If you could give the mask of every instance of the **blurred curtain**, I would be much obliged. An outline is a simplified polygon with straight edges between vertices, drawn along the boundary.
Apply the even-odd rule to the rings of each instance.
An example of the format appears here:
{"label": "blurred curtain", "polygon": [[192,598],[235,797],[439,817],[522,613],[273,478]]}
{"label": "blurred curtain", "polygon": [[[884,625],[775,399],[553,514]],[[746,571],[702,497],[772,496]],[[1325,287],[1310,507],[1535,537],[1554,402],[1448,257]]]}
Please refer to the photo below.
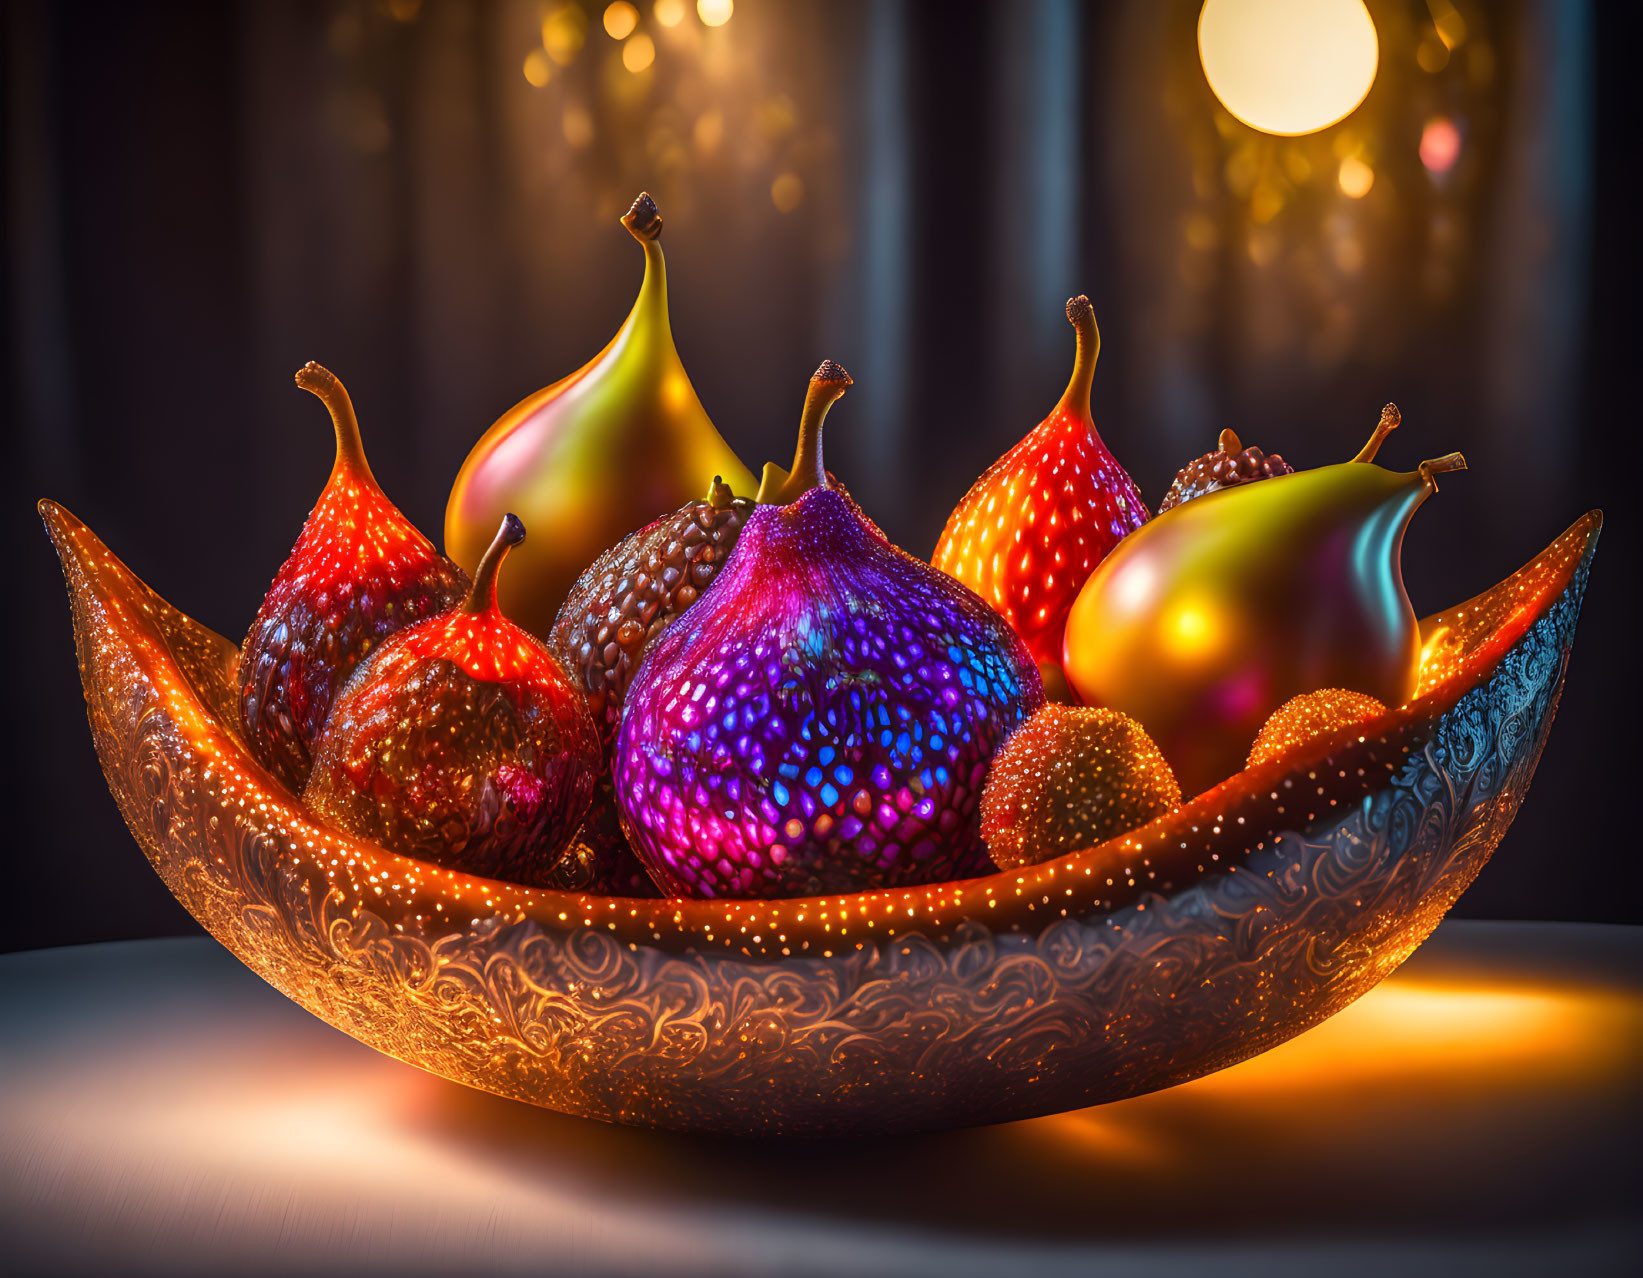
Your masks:
{"label": "blurred curtain", "polygon": [[[823,356],[845,363],[858,385],[829,423],[828,459],[893,537],[924,555],[967,484],[1053,405],[1071,366],[1064,298],[1089,292],[1104,332],[1095,420],[1150,496],[1227,424],[1303,466],[1351,455],[1390,398],[1405,410],[1396,462],[1465,449],[1474,471],[1447,483],[1410,538],[1408,579],[1423,611],[1481,589],[1548,541],[1600,482],[1574,468],[1603,447],[1580,396],[1594,182],[1591,80],[1601,49],[1587,4],[1536,0],[1458,4],[1466,36],[1436,59],[1435,9],[1422,0],[1370,0],[1382,43],[1381,74],[1364,107],[1340,127],[1292,145],[1255,136],[1219,110],[1196,63],[1194,2],[740,0],[725,26],[660,28],[648,0],[638,6],[656,57],[636,73],[600,26],[600,5],[531,0],[275,0],[105,7],[13,0],[6,12],[9,471],[5,523],[29,623],[6,634],[13,715],[35,747],[8,779],[18,849],[63,845],[84,863],[24,857],[14,901],[77,893],[83,919],[68,934],[95,936],[181,925],[98,789],[75,688],[59,585],[28,507],[42,493],[66,500],[167,596],[230,636],[240,633],[327,471],[329,430],[289,377],[314,357],[348,381],[383,485],[426,530],[438,531],[448,481],[475,437],[513,401],[583,363],[622,321],[640,277],[640,257],[614,220],[643,186],[663,207],[676,338],[705,405],[750,464],[787,457],[806,377]],[[1519,913],[1619,908],[1532,887],[1533,864],[1519,876],[1492,870],[1472,898]],[[1460,158],[1440,174],[1419,157],[1433,119],[1457,125]],[[6,906],[9,944],[63,937],[20,903]],[[1373,166],[1374,186],[1355,199],[1336,180],[1344,155]]]}

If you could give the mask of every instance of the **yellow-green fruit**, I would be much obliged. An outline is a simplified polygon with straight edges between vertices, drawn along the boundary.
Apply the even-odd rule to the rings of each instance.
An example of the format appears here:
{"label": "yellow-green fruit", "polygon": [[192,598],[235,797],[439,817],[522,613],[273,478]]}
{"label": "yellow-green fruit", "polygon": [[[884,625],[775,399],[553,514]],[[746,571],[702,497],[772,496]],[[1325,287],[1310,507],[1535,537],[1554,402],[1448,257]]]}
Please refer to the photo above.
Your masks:
{"label": "yellow-green fruit", "polygon": [[531,530],[531,540],[515,552],[502,591],[502,606],[511,618],[540,637],[548,634],[560,605],[579,574],[604,550],[629,532],[699,496],[716,474],[737,493],[753,493],[756,481],[719,434],[700,403],[675,349],[669,319],[664,261],[659,239],[662,222],[651,196],[643,193],[621,221],[643,248],[647,265],[638,298],[619,332],[588,365],[515,405],[484,434],[464,462],[450,495],[445,522],[446,553],[470,571],[476,568],[502,516],[514,512]]}
{"label": "yellow-green fruit", "polygon": [[1372,464],[1375,450],[1400,419],[1390,405],[1368,446],[1351,462],[1283,475],[1201,496],[1165,512],[1125,538],[1089,577],[1070,613],[1063,662],[1071,686],[1082,702],[1119,709],[1139,721],[1168,759],[1188,796],[1199,793],[1243,768],[1249,746],[1270,714],[1293,696],[1326,687],[1353,690],[1394,707],[1414,693],[1421,655],[1416,619],[1401,580],[1400,559],[1404,530],[1415,509],[1435,490],[1435,475],[1465,466],[1459,453],[1427,462],[1404,474]]}

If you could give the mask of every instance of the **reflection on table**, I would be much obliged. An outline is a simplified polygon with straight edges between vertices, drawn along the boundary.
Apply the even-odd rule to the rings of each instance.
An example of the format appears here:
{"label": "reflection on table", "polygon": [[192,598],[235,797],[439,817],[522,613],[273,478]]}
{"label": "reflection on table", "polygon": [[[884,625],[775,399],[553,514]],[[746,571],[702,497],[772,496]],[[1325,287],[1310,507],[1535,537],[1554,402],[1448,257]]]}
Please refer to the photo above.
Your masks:
{"label": "reflection on table", "polygon": [[650,1274],[764,1272],[1002,1273],[1029,1263],[1035,1274],[1084,1271],[1098,1258],[1113,1273],[1190,1260],[1271,1272],[1452,1266],[1462,1256],[1502,1272],[1603,1267],[1643,1253],[1637,1188],[1643,1164],[1643,929],[1450,922],[1388,983],[1332,1020],[1266,1055],[1183,1087],[1095,1109],[991,1128],[891,1140],[763,1143],[656,1134],[568,1118],[446,1083],[370,1051],[285,1002],[210,941],[161,941],[43,952],[0,958],[0,1024],[6,1025],[0,1140],[9,1151],[0,1218],[35,1263],[99,1270],[441,1270],[464,1264]]}

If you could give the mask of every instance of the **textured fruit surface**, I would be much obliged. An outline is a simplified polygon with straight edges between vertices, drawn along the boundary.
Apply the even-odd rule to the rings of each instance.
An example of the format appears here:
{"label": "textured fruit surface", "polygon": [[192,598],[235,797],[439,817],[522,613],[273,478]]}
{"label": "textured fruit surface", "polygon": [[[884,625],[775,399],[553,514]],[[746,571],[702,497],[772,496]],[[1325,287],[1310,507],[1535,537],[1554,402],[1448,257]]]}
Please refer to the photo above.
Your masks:
{"label": "textured fruit surface", "polygon": [[559,889],[602,896],[656,898],[662,894],[633,851],[622,828],[608,774],[599,779],[586,819],[564,856],[554,866],[547,885]]}
{"label": "textured fruit surface", "polygon": [[1059,668],[1067,613],[1089,573],[1119,541],[1147,521],[1148,511],[1134,482],[1108,451],[1091,420],[1089,398],[1100,338],[1088,299],[1081,296],[1068,302],[1068,316],[1079,336],[1073,379],[1053,412],[978,479],[950,516],[932,558],[934,565],[966,584],[1006,617],[1040,664]]}
{"label": "textured fruit surface", "polygon": [[1265,453],[1257,446],[1244,446],[1236,433],[1229,429],[1222,431],[1217,449],[1194,460],[1179,471],[1158,508],[1161,514],[1186,501],[1226,488],[1294,472],[1294,468],[1279,455]]}
{"label": "textured fruit surface", "polygon": [[319,396],[331,410],[337,435],[337,458],[331,475],[286,562],[280,567],[244,641],[239,668],[240,718],[254,755],[290,788],[298,791],[309,777],[313,748],[337,694],[363,655],[395,631],[455,606],[468,590],[468,579],[382,493],[365,460],[351,403],[340,382],[326,369],[311,363],[297,373],[297,384]]}
{"label": "textured fruit surface", "polygon": [[1043,862],[1074,851],[1095,846],[1145,824],[1181,805],[1182,792],[1166,760],[1138,723],[1113,709],[1049,704],[1012,735],[995,758],[982,796],[982,834],[994,861],[1004,870]]}
{"label": "textured fruit surface", "polygon": [[338,696],[320,743],[304,801],[318,816],[349,832],[418,859],[512,882],[542,886],[586,815],[599,767],[598,739],[581,697],[546,647],[504,618],[495,601],[496,570],[511,541],[524,535],[516,521],[493,542],[463,606],[397,633],[366,659]]}
{"label": "textured fruit surface", "polygon": [[1385,714],[1388,709],[1383,703],[1368,695],[1341,688],[1328,688],[1297,696],[1281,705],[1266,721],[1251,748],[1247,761],[1250,768],[1286,756],[1319,736],[1350,726],[1367,723]]}
{"label": "textured fruit surface", "polygon": [[532,633],[547,637],[571,586],[597,556],[633,530],[696,499],[712,476],[719,474],[737,493],[752,493],[754,479],[719,434],[700,403],[675,348],[670,325],[659,213],[649,195],[641,195],[622,222],[644,249],[646,269],[637,300],[619,332],[589,364],[519,403],[491,426],[466,459],[451,492],[445,519],[445,543],[453,560],[470,567],[477,562],[504,512],[517,512],[534,535],[516,556],[501,593],[507,615]]}
{"label": "textured fruit surface", "polygon": [[1326,687],[1352,688],[1389,705],[1402,705],[1415,691],[1422,662],[1418,626],[1400,576],[1404,532],[1413,513],[1436,488],[1436,475],[1465,465],[1457,453],[1427,462],[1409,473],[1392,473],[1369,460],[1397,419],[1389,408],[1359,459],[1231,488],[1177,506],[1128,538],[1089,578],[1069,617],[1064,658],[1067,678],[1082,702],[1121,710],[1140,722],[1168,759],[1187,795],[1197,794],[1245,767],[1249,746],[1270,714],[1291,697]]}
{"label": "textured fruit surface", "polygon": [[688,896],[803,895],[936,881],[951,876],[975,840],[979,794],[991,757],[1007,733],[1042,700],[1036,671],[1016,638],[982,601],[863,528],[837,492],[816,488],[789,507],[762,507],[750,517],[730,565],[696,607],[663,635],[631,686],[614,767],[618,796],[633,846],[665,889]]}
{"label": "textured fruit surface", "polygon": [[612,771],[618,804],[633,849],[667,893],[694,896],[793,896],[932,882],[977,871],[978,795],[991,757],[1009,731],[1042,703],[1042,686],[1026,649],[1002,619],[971,591],[892,545],[844,493],[828,486],[821,455],[821,421],[850,378],[829,361],[812,378],[792,468],[769,467],[732,557],[705,594],[659,638],[630,685]]}
{"label": "textured fruit surface", "polygon": [[735,497],[728,486],[717,480],[709,495],[643,527],[600,555],[577,581],[555,621],[548,645],[581,687],[607,750],[613,745],[627,686],[648,645],[711,584],[725,563],[754,504],[751,497]]}

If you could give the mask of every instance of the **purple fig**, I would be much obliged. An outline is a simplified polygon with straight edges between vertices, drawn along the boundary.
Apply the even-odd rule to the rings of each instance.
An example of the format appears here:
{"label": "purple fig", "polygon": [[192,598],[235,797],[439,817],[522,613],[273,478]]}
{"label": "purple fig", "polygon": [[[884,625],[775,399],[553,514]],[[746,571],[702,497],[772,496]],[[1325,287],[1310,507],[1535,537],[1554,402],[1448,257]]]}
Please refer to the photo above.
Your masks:
{"label": "purple fig", "polygon": [[851,382],[844,370],[829,360],[811,378],[792,472],[768,465],[757,499],[727,563],[704,592],[653,644],[629,686],[612,769],[624,830],[652,877],[670,894],[704,897],[796,896],[941,881],[968,867],[978,839],[979,796],[991,757],[1011,730],[1044,704],[1041,680],[1025,646],[999,615],[967,587],[891,544],[845,495],[826,484],[821,445],[822,419]]}

